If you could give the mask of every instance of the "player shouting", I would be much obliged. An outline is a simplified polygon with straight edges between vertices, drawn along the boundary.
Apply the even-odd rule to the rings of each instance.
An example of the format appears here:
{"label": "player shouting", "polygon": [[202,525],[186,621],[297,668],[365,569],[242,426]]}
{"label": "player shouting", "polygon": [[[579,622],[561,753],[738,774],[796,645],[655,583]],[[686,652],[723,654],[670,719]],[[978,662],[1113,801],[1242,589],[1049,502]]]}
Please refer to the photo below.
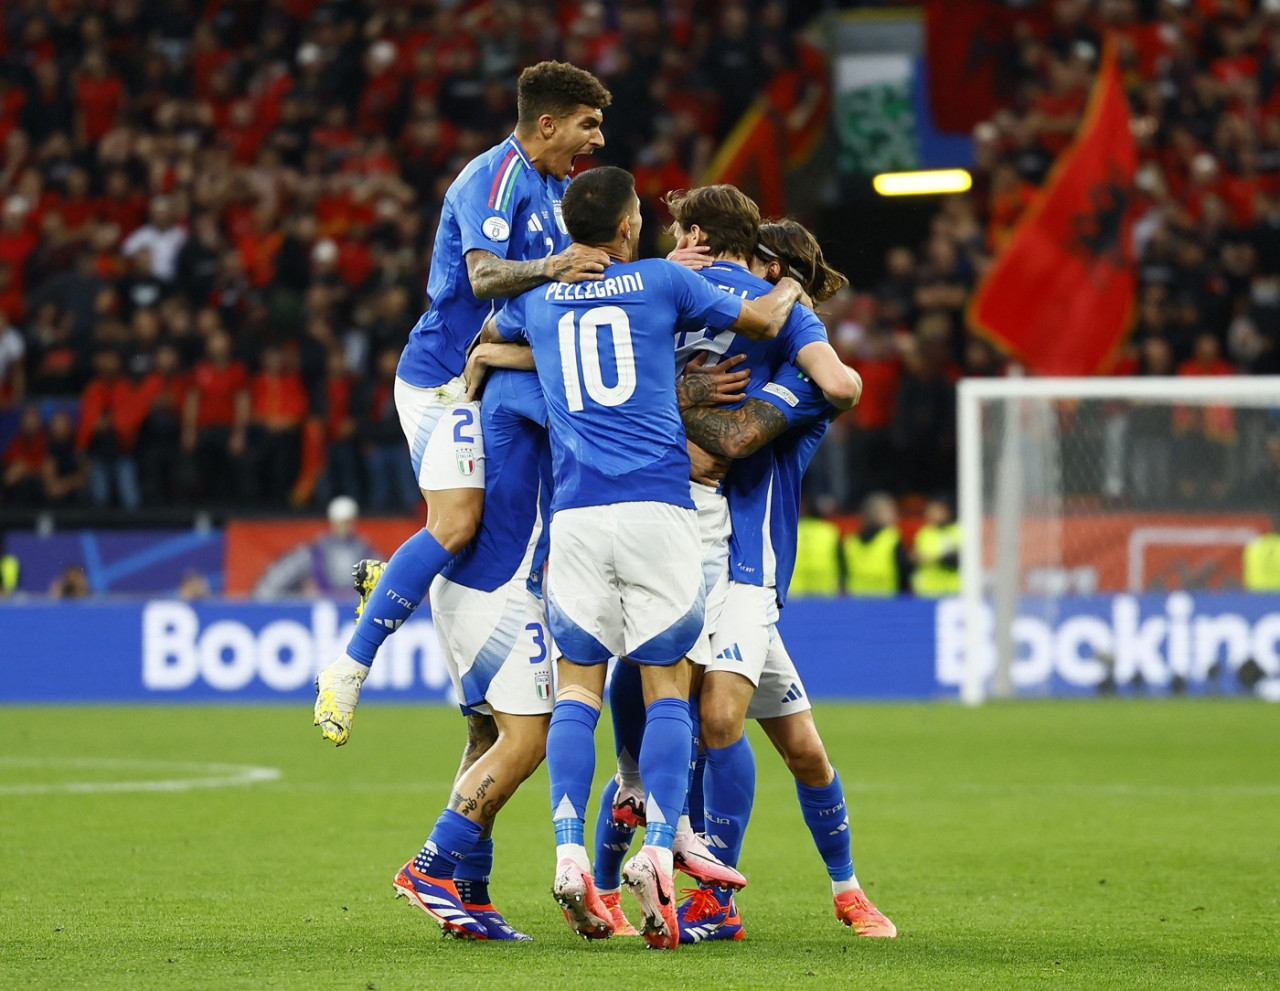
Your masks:
{"label": "player shouting", "polygon": [[487,315],[505,299],[552,280],[575,284],[599,279],[609,259],[600,249],[571,244],[563,226],[561,203],[575,156],[592,153],[605,144],[600,125],[611,95],[593,74],[566,63],[547,61],[523,70],[518,80],[518,121],[513,135],[469,163],[447,190],[435,239],[427,287],[430,306],[412,330],[397,371],[395,400],[427,507],[426,527],[402,544],[385,566],[356,575],[363,600],[357,625],[343,655],[319,673],[314,717],[324,737],[342,746],[348,739],[361,687],[381,643],[420,605],[437,573],[473,538],[482,512],[485,483],[485,454],[478,404],[465,401],[462,375],[467,345],[476,337]]}

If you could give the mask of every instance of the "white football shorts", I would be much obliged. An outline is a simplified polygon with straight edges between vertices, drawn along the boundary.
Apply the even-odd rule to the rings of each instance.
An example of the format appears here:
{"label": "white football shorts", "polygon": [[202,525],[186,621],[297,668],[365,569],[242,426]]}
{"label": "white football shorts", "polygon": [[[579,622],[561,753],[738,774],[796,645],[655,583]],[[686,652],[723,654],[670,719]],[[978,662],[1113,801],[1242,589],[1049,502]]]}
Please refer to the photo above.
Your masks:
{"label": "white football shorts", "polygon": [[605,663],[612,655],[625,656],[639,664],[667,665],[684,658],[695,644],[703,626],[705,596],[696,511],[665,503],[646,501],[557,510],[551,520],[550,555],[546,588],[548,619],[557,645],[566,659],[579,664]]}
{"label": "white football shorts", "polygon": [[528,590],[525,570],[504,585],[489,593],[436,577],[430,591],[432,618],[462,711],[486,714],[534,715],[551,713],[554,703],[552,667],[556,652],[547,627],[543,601]]}
{"label": "white football shorts", "polygon": [[776,627],[778,612],[774,588],[732,582],[716,631],[711,640],[711,659],[706,671],[724,671],[738,674],[748,679],[757,688],[745,715],[754,720],[791,715],[811,708],[803,683]]}
{"label": "white football shorts", "polygon": [[479,403],[460,401],[467,391],[462,375],[441,386],[425,388],[414,386],[397,377],[394,388],[394,398],[402,429],[409,444],[413,467],[420,488],[427,491],[474,488],[483,490],[485,483],[483,434],[481,428]]}
{"label": "white football shorts", "polygon": [[727,500],[718,490],[695,482],[690,482],[690,492],[696,507],[702,556],[702,564],[706,599],[703,631],[688,657],[695,663],[706,667],[711,661],[711,637],[714,633],[726,599],[730,583],[729,562],[729,545],[731,533],[731,522]]}

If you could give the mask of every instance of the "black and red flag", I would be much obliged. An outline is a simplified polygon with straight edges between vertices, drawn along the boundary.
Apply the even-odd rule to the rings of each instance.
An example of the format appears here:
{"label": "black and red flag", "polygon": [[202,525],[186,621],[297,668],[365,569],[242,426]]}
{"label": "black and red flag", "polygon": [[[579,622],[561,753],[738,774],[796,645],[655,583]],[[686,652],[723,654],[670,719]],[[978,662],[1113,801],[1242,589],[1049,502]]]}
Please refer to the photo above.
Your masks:
{"label": "black and red flag", "polygon": [[1088,375],[1105,371],[1133,323],[1137,281],[1132,232],[1137,154],[1130,128],[1130,113],[1114,46],[1107,44],[1085,116],[1073,144],[1066,149],[980,283],[967,311],[970,327],[1009,352],[1031,372],[1044,375]]}

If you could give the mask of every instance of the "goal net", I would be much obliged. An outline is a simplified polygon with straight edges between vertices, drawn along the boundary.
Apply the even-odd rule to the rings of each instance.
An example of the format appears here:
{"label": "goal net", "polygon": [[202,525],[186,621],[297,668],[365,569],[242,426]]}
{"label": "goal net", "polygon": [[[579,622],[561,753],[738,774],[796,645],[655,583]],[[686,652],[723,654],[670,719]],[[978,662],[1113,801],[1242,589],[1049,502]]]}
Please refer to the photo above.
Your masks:
{"label": "goal net", "polygon": [[[964,380],[959,387],[959,505],[963,535],[961,615],[961,697],[967,702],[1056,690],[1064,673],[1079,668],[1078,685],[1118,677],[1135,684],[1144,674],[1142,658],[1179,647],[1175,640],[1192,628],[1177,621],[1196,593],[1240,589],[1243,544],[1270,528],[1280,505],[1280,377],[1152,377],[1079,379],[1017,378]],[[1167,623],[1150,634],[1160,644],[1138,644],[1138,660],[1117,673],[1119,635],[1097,616],[1113,608],[1119,625],[1156,593],[1167,596]]]}

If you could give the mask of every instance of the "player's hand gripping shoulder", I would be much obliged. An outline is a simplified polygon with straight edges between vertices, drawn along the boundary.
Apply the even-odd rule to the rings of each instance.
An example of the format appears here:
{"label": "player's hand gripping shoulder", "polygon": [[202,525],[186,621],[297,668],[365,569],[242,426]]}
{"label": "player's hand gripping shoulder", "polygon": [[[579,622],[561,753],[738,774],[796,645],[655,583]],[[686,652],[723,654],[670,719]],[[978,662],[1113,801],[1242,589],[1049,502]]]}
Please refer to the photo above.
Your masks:
{"label": "player's hand gripping shoulder", "polygon": [[556,282],[573,283],[585,281],[598,281],[602,279],[604,270],[611,262],[609,255],[602,249],[574,243],[560,253],[548,257],[544,260],[546,280]]}
{"label": "player's hand gripping shoulder", "polygon": [[746,360],[746,354],[735,355],[711,367],[706,367],[710,352],[700,352],[686,364],[684,371],[677,383],[677,398],[680,411],[700,406],[714,406],[737,403],[745,398],[745,390],[750,378],[750,369],[736,367]]}
{"label": "player's hand gripping shoulder", "polygon": [[518,261],[501,258],[491,252],[475,248],[465,255],[470,284],[477,299],[484,300],[513,297],[551,281],[571,282],[598,281],[610,261],[609,256],[603,250],[573,243],[564,252],[541,259]]}
{"label": "player's hand gripping shoulder", "polygon": [[804,293],[801,285],[793,279],[784,275],[769,293],[753,300],[744,300],[741,313],[732,327],[734,331],[754,340],[768,340],[776,337],[794,305]]}

